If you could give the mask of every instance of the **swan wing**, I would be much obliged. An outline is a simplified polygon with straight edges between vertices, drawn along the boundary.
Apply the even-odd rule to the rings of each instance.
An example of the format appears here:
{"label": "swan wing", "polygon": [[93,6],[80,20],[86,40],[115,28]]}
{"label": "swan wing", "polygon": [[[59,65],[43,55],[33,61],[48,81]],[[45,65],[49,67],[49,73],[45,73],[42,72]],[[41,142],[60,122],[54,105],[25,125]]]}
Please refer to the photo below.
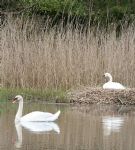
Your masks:
{"label": "swan wing", "polygon": [[119,89],[125,89],[125,88],[122,84],[115,82],[114,83],[116,88]]}
{"label": "swan wing", "polygon": [[122,84],[115,82],[108,82],[104,84],[103,87],[105,89],[125,89],[125,88]]}
{"label": "swan wing", "polygon": [[26,121],[38,122],[47,121],[53,121],[57,119],[60,113],[60,111],[58,111],[58,112],[54,114],[46,112],[45,112],[36,111],[32,112],[26,115],[21,118],[21,122]]}

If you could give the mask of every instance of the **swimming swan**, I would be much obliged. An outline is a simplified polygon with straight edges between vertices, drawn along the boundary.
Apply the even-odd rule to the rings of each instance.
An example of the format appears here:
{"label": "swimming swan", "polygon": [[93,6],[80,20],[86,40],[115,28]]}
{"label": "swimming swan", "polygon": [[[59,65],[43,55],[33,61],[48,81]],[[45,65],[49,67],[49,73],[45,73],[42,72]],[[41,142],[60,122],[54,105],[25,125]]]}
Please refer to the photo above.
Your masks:
{"label": "swimming swan", "polygon": [[109,81],[103,85],[103,89],[125,89],[125,87],[121,84],[116,82],[112,82],[112,77],[110,73],[106,73],[105,72],[104,77],[109,79]]}
{"label": "swimming swan", "polygon": [[21,95],[17,95],[13,100],[13,102],[14,104],[17,100],[19,103],[19,105],[18,110],[15,117],[15,122],[21,121],[22,122],[26,121],[39,122],[44,122],[42,121],[46,122],[44,121],[48,122],[55,121],[57,118],[58,120],[58,118],[60,114],[60,110],[54,114],[46,112],[35,111],[28,114],[22,117],[23,103],[23,97]]}

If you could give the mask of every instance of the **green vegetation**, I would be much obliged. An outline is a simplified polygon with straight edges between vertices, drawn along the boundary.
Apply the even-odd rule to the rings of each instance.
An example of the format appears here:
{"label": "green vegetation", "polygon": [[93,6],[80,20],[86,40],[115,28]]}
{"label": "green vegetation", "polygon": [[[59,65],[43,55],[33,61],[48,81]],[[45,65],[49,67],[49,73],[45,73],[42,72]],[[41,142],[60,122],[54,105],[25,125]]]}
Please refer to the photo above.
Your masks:
{"label": "green vegetation", "polygon": [[20,13],[28,13],[29,15],[34,14],[39,14],[44,17],[49,16],[55,20],[55,22],[56,22],[62,19],[65,22],[71,20],[76,20],[84,24],[89,23],[93,24],[101,23],[105,25],[112,22],[117,22],[125,20],[129,22],[133,22],[135,18],[135,11],[134,7],[135,5],[135,1],[133,0],[9,0],[3,0],[1,6],[2,11],[11,11]]}
{"label": "green vegetation", "polygon": [[25,99],[26,100],[34,101],[35,100],[39,100],[43,101],[42,100],[50,102],[63,103],[68,102],[68,100],[66,98],[66,91],[61,89],[57,90],[51,89],[42,90],[36,89],[26,89],[22,88],[24,89],[18,88],[19,89],[15,88],[14,89],[12,88],[1,88],[0,91],[0,102],[4,102],[9,100],[9,101],[17,95],[22,95]]}

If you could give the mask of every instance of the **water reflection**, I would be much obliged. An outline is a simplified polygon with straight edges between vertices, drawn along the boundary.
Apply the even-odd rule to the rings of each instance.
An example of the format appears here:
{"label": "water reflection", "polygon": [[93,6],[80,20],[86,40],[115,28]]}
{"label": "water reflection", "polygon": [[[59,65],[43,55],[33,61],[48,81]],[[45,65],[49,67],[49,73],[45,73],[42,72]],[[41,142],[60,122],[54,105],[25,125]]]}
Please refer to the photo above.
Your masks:
{"label": "water reflection", "polygon": [[60,133],[60,129],[58,125],[56,123],[52,122],[21,122],[21,126],[22,126],[30,131],[34,132],[35,133],[40,133],[52,131],[54,130],[55,132]]}
{"label": "water reflection", "polygon": [[15,126],[17,134],[17,141],[15,143],[15,147],[17,148],[21,148],[22,144],[22,125],[21,127],[20,123],[16,123]]}
{"label": "water reflection", "polygon": [[124,117],[114,116],[106,116],[102,118],[103,128],[104,135],[108,136],[113,132],[119,132],[124,123]]}
{"label": "water reflection", "polygon": [[[18,105],[14,105],[14,108],[8,107],[5,112],[1,114],[0,119],[0,150],[14,150],[18,148],[22,150],[55,150],[99,150],[134,150],[135,148],[135,107],[128,107],[126,106],[122,107],[114,105],[111,106],[107,105],[104,106],[100,105],[89,105],[85,106],[75,105],[64,105],[48,104],[40,102],[36,103],[25,103],[24,112],[26,114],[34,110],[39,110],[43,111],[54,112],[59,109],[62,111],[62,115],[60,117],[57,122],[60,127],[60,134],[57,134],[57,128],[53,127],[53,130],[51,125],[47,126],[48,131],[42,132],[36,127],[36,131],[32,128],[26,128],[26,123],[24,126],[19,124],[14,124],[14,118]],[[12,143],[17,139],[15,145]],[[34,126],[30,124],[29,127]],[[8,103],[7,106],[11,106]],[[17,129],[17,135],[15,134]],[[14,129],[16,125],[16,130]]]}
{"label": "water reflection", "polygon": [[17,141],[15,143],[15,147],[17,148],[21,148],[22,146],[22,127],[23,127],[31,132],[35,134],[40,134],[47,133],[51,131],[54,131],[59,134],[60,133],[60,129],[58,125],[56,123],[52,122],[16,122],[15,125],[16,130],[17,134]]}

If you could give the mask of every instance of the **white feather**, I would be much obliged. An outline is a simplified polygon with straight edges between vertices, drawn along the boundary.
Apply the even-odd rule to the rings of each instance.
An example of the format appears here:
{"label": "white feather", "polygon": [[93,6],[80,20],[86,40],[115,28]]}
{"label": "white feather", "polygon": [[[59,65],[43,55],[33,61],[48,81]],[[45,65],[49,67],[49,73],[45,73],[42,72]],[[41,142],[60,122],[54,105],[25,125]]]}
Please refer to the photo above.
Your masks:
{"label": "white feather", "polygon": [[36,111],[32,112],[22,117],[21,116],[21,121],[31,121],[35,122],[33,121],[37,122],[37,121],[39,122],[44,121],[48,121],[46,122],[51,121],[56,121],[54,120],[58,119],[59,115],[60,115],[60,111],[59,111],[54,114],[46,112],[45,112]]}
{"label": "white feather", "polygon": [[112,79],[112,77],[110,73],[105,73],[104,76],[109,79],[109,81],[103,85],[103,89],[125,89],[125,87],[121,84],[117,82],[113,82]]}

